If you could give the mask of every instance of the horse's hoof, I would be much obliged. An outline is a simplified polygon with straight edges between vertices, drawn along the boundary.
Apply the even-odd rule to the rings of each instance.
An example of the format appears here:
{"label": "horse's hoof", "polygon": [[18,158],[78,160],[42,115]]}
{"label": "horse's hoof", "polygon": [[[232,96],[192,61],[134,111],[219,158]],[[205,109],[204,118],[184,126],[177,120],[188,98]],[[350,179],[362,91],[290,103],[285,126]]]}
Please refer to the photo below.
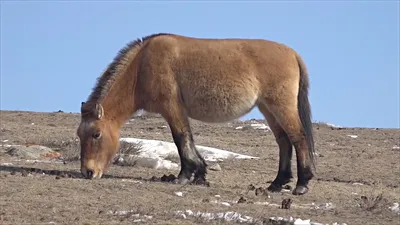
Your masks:
{"label": "horse's hoof", "polygon": [[272,183],[267,189],[268,191],[273,192],[280,192],[282,190],[282,186],[277,184]]}
{"label": "horse's hoof", "polygon": [[175,179],[171,182],[175,184],[185,185],[189,183],[190,181],[190,180],[184,177],[179,177]]}
{"label": "horse's hoof", "polygon": [[205,186],[209,187],[210,185],[208,181],[207,181],[203,178],[197,178],[199,179],[194,179],[192,183],[191,184],[203,186]]}
{"label": "horse's hoof", "polygon": [[295,195],[303,195],[307,193],[308,191],[308,187],[306,186],[298,185],[300,186],[295,186],[297,187],[293,190],[292,194]]}

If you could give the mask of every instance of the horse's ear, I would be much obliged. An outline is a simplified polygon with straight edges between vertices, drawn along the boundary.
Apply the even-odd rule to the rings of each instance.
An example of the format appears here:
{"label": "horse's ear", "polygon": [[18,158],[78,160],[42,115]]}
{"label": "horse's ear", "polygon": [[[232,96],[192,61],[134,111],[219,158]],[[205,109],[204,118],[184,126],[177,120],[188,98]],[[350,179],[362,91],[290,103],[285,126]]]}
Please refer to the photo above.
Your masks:
{"label": "horse's ear", "polygon": [[101,104],[96,104],[96,110],[95,114],[98,119],[101,119],[104,115],[104,110]]}
{"label": "horse's ear", "polygon": [[85,111],[85,107],[83,106],[85,106],[85,102],[81,102],[81,113],[82,115]]}

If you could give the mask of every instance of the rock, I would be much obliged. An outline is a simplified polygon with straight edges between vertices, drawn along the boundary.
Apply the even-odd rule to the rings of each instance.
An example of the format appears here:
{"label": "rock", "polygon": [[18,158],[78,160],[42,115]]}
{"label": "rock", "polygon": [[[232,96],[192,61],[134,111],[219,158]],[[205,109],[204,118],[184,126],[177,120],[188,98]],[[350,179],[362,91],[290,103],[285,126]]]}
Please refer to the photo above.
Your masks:
{"label": "rock", "polygon": [[257,188],[252,184],[251,183],[248,187],[248,190],[251,191],[255,190]]}
{"label": "rock", "polygon": [[284,199],[281,204],[281,208],[284,209],[290,209],[291,205],[293,201],[291,198],[287,198],[289,199]]}
{"label": "rock", "polygon": [[14,156],[25,159],[30,159],[57,158],[62,157],[60,153],[56,152],[49,148],[45,146],[35,145],[13,145],[8,147],[6,151],[9,155]]}
{"label": "rock", "polygon": [[237,203],[240,204],[241,203],[245,203],[247,201],[244,197],[240,197],[240,198]]}
{"label": "rock", "polygon": [[219,164],[217,163],[214,164],[209,167],[209,170],[217,171],[221,171],[222,170]]}

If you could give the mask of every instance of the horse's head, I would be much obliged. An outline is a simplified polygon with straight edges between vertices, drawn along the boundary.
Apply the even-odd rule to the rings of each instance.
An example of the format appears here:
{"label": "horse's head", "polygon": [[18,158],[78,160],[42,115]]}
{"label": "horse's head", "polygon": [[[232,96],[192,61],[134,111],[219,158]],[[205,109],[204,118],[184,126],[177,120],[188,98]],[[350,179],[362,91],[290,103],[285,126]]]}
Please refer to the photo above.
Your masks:
{"label": "horse's head", "polygon": [[101,178],[103,174],[108,168],[119,147],[119,132],[115,125],[111,121],[104,117],[104,110],[101,104],[87,103],[82,102],[81,111],[81,122],[77,130],[77,134],[80,140],[81,152],[81,172],[85,178]]}

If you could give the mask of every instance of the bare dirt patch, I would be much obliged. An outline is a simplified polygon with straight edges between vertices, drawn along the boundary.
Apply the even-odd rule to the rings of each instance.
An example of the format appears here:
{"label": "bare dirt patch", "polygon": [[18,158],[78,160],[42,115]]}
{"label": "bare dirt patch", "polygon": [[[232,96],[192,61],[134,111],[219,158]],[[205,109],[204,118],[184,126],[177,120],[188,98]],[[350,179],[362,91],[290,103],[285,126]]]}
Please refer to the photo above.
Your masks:
{"label": "bare dirt patch", "polygon": [[[323,223],[371,224],[397,224],[400,217],[388,208],[396,202],[400,202],[400,152],[392,148],[399,145],[400,129],[335,128],[322,124],[314,124],[317,156],[316,178],[311,182],[309,194],[302,196],[292,196],[289,190],[295,186],[296,178],[280,193],[268,193],[265,189],[270,181],[275,177],[278,163],[278,149],[271,131],[259,129],[234,129],[239,126],[248,127],[251,121],[220,124],[208,124],[192,121],[194,136],[196,144],[229,150],[238,153],[259,157],[259,159],[235,159],[219,162],[220,170],[209,170],[207,178],[211,186],[177,185],[156,180],[168,174],[178,174],[178,170],[158,170],[134,166],[125,166],[113,165],[102,180],[87,180],[82,178],[79,172],[79,144],[75,133],[79,122],[79,115],[59,112],[45,113],[0,111],[0,224],[48,224],[52,221],[56,224],[130,224],[134,222],[152,224],[216,224],[220,223],[233,224],[239,221],[209,220],[205,218],[192,216],[178,216],[177,212],[188,210],[194,212],[216,213],[237,212],[245,218],[252,217],[268,225],[269,217],[295,217]],[[172,138],[167,124],[161,117],[152,115],[143,115],[128,122],[122,129],[122,137],[130,137],[161,140],[172,142]],[[61,154],[61,160],[25,160],[8,154],[5,147],[12,144],[27,145],[43,145],[51,148]],[[131,153],[138,149],[128,145],[122,145],[121,153]],[[293,160],[294,175],[296,173],[296,164]]]}

